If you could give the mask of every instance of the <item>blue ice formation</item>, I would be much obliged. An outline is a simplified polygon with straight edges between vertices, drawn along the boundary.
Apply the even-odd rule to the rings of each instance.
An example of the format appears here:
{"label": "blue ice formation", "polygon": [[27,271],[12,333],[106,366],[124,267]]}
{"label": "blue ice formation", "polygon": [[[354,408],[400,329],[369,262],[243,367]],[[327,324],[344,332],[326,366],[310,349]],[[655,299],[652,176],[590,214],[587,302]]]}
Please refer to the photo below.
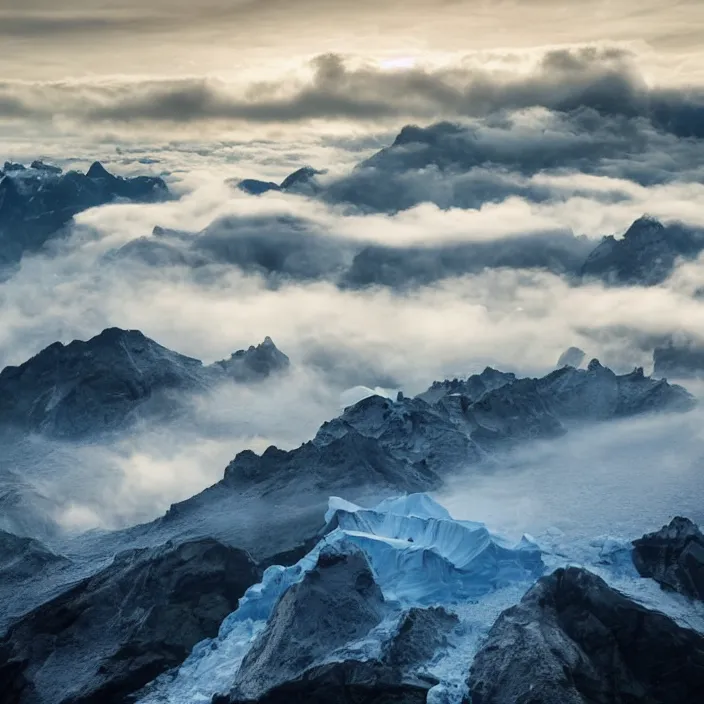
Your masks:
{"label": "blue ice formation", "polygon": [[472,601],[520,583],[522,591],[543,574],[545,568],[540,551],[534,542],[525,536],[516,546],[489,532],[483,524],[453,519],[447,511],[426,494],[413,494],[384,501],[372,509],[363,508],[339,498],[331,497],[326,515],[326,536],[304,557],[291,567],[272,566],[265,571],[262,582],[250,588],[241,599],[237,610],[224,619],[217,638],[200,642],[179,669],[157,680],[141,701],[145,703],[209,704],[214,694],[228,691],[240,665],[256,636],[261,632],[281,595],[316,565],[319,553],[326,546],[343,551],[362,549],[387,601],[401,608],[434,605],[457,606],[464,610],[472,607]]}

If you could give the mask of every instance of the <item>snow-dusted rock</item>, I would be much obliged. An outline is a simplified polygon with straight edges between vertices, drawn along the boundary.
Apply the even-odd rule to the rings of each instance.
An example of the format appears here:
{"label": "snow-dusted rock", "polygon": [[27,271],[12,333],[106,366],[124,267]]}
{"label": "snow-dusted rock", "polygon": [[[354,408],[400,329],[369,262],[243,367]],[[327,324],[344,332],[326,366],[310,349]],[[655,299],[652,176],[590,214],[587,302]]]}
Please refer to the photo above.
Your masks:
{"label": "snow-dusted rock", "polygon": [[133,178],[123,178],[112,175],[98,162],[94,163],[86,174],[74,171],[64,173],[57,167],[34,161],[29,169],[17,164],[6,163],[0,174],[0,268],[17,262],[25,251],[36,251],[67,224],[77,214],[87,209],[119,200],[126,200],[134,202],[148,202],[162,200],[168,197],[168,189],[162,178],[141,176]]}
{"label": "snow-dusted rock", "polygon": [[704,686],[704,636],[680,626],[663,614],[649,610],[612,589],[600,578],[584,569],[569,567],[542,579],[528,592],[520,603],[504,612],[492,628],[485,643],[471,665],[468,681],[472,704],[511,704],[533,702],[544,704],[609,704],[631,701],[646,704],[678,704],[698,701]]}
{"label": "snow-dusted rock", "polygon": [[[153,550],[128,551],[117,555],[111,565],[74,585],[58,596],[25,615],[12,625],[0,646],[0,683],[10,678],[25,683],[10,701],[18,704],[40,704],[105,702],[116,704],[168,668],[178,665],[198,641],[215,634],[222,619],[234,609],[245,590],[260,579],[261,573],[246,553],[207,538],[176,546],[169,544]],[[5,693],[0,686],[0,702],[6,703]]]}
{"label": "snow-dusted rock", "polygon": [[645,577],[651,577],[661,584],[663,588],[679,592],[689,597],[704,601],[704,535],[692,521],[683,517],[677,517],[659,531],[645,535],[633,542],[633,561],[640,574]]}

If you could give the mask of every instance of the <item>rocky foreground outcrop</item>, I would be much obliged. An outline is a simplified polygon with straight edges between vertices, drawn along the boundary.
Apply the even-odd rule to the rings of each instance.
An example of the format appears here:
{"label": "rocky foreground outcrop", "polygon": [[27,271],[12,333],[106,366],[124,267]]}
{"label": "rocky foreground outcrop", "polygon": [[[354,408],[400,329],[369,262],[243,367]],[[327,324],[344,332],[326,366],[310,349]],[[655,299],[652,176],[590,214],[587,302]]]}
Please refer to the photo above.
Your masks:
{"label": "rocky foreground outcrop", "polygon": [[156,549],[128,551],[118,555],[112,564],[26,615],[12,625],[0,646],[0,681],[8,686],[0,687],[0,704],[116,704],[166,670],[181,663],[198,641],[215,635],[223,618],[237,607],[238,600],[248,587],[260,580],[261,572],[246,553],[208,538],[176,546],[169,544]]}
{"label": "rocky foreground outcrop", "polygon": [[[432,657],[438,649],[446,645],[447,635],[457,624],[457,618],[440,608],[423,609],[413,608],[397,616],[392,605],[387,605],[362,552],[338,552],[324,548],[314,569],[285,593],[274,610],[264,631],[256,640],[242,663],[230,694],[216,697],[213,701],[225,704],[291,702],[402,702],[424,702],[428,691],[435,681],[414,676],[414,670]],[[362,645],[354,658],[350,646],[365,639],[386,618],[395,618],[395,624],[375,655],[369,655]]]}
{"label": "rocky foreground outcrop", "polygon": [[228,359],[206,366],[200,361],[169,350],[138,331],[109,328],[87,341],[75,340],[69,344],[54,343],[20,366],[6,368],[0,372],[0,426],[15,427],[61,438],[76,439],[128,426],[140,416],[167,417],[179,407],[178,392],[204,392],[225,380],[243,383],[265,379],[271,374],[289,368],[289,358],[279,351],[269,337],[259,346],[236,352]]}
{"label": "rocky foreground outcrop", "polygon": [[704,687],[704,636],[680,626],[663,614],[648,610],[609,587],[603,580],[586,570],[570,567],[543,578],[527,593],[520,603],[504,612],[497,620],[471,666],[468,682],[472,704],[628,704],[694,704],[700,701]]}
{"label": "rocky foreground outcrop", "polygon": [[659,531],[647,534],[633,542],[633,561],[640,575],[656,580],[664,589],[678,592],[693,599],[704,600],[704,535],[692,521],[683,517],[675,517],[670,524],[665,526]]}

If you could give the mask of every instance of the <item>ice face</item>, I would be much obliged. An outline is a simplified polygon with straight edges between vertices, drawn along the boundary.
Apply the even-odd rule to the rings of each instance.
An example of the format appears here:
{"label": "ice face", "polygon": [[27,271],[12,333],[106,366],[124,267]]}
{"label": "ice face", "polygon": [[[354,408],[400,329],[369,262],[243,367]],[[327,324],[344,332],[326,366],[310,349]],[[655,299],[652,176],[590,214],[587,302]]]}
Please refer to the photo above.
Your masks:
{"label": "ice face", "polygon": [[[257,635],[264,629],[268,618],[282,594],[315,566],[320,552],[325,546],[334,546],[343,551],[355,547],[362,550],[386,599],[400,607],[461,604],[463,612],[478,606],[466,626],[472,634],[481,632],[473,627],[472,618],[483,623],[507,603],[513,603],[545,569],[537,546],[527,538],[512,547],[478,523],[454,520],[446,510],[426,494],[413,494],[385,501],[372,509],[366,509],[339,498],[331,498],[326,518],[330,531],[310,553],[290,568],[274,566],[266,570],[261,583],[250,588],[241,600],[238,610],[225,619],[216,638],[199,643],[177,672],[159,678],[141,701],[146,703],[197,704],[210,702],[214,694],[228,692],[239,667]],[[357,652],[361,658],[373,652],[379,644],[367,636],[364,643],[351,644],[344,653]],[[457,668],[456,677],[446,676],[442,691],[460,692],[462,678]],[[495,604],[489,611],[467,600],[484,598]],[[500,592],[506,597],[495,599]],[[439,689],[432,696],[440,696]]]}

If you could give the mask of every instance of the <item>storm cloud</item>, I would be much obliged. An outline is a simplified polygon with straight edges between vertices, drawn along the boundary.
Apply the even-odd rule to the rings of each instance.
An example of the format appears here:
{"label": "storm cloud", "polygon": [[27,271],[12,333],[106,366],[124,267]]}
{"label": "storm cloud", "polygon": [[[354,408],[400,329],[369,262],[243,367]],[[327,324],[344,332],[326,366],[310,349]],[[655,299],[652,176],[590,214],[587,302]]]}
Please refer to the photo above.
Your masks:
{"label": "storm cloud", "polygon": [[0,85],[0,114],[6,118],[45,119],[65,118],[89,122],[100,121],[122,123],[157,121],[183,123],[214,120],[271,123],[285,123],[318,120],[387,121],[405,119],[430,120],[445,117],[485,117],[496,113],[540,107],[564,113],[588,108],[602,115],[646,119],[658,129],[682,137],[704,137],[704,92],[698,89],[667,89],[648,86],[638,72],[636,56],[620,48],[594,46],[547,51],[527,68],[516,72],[507,65],[491,70],[470,56],[446,66],[386,69],[378,64],[348,60],[337,54],[319,55],[297,73],[278,80],[234,84],[215,78],[191,78],[44,82],[3,81]]}

